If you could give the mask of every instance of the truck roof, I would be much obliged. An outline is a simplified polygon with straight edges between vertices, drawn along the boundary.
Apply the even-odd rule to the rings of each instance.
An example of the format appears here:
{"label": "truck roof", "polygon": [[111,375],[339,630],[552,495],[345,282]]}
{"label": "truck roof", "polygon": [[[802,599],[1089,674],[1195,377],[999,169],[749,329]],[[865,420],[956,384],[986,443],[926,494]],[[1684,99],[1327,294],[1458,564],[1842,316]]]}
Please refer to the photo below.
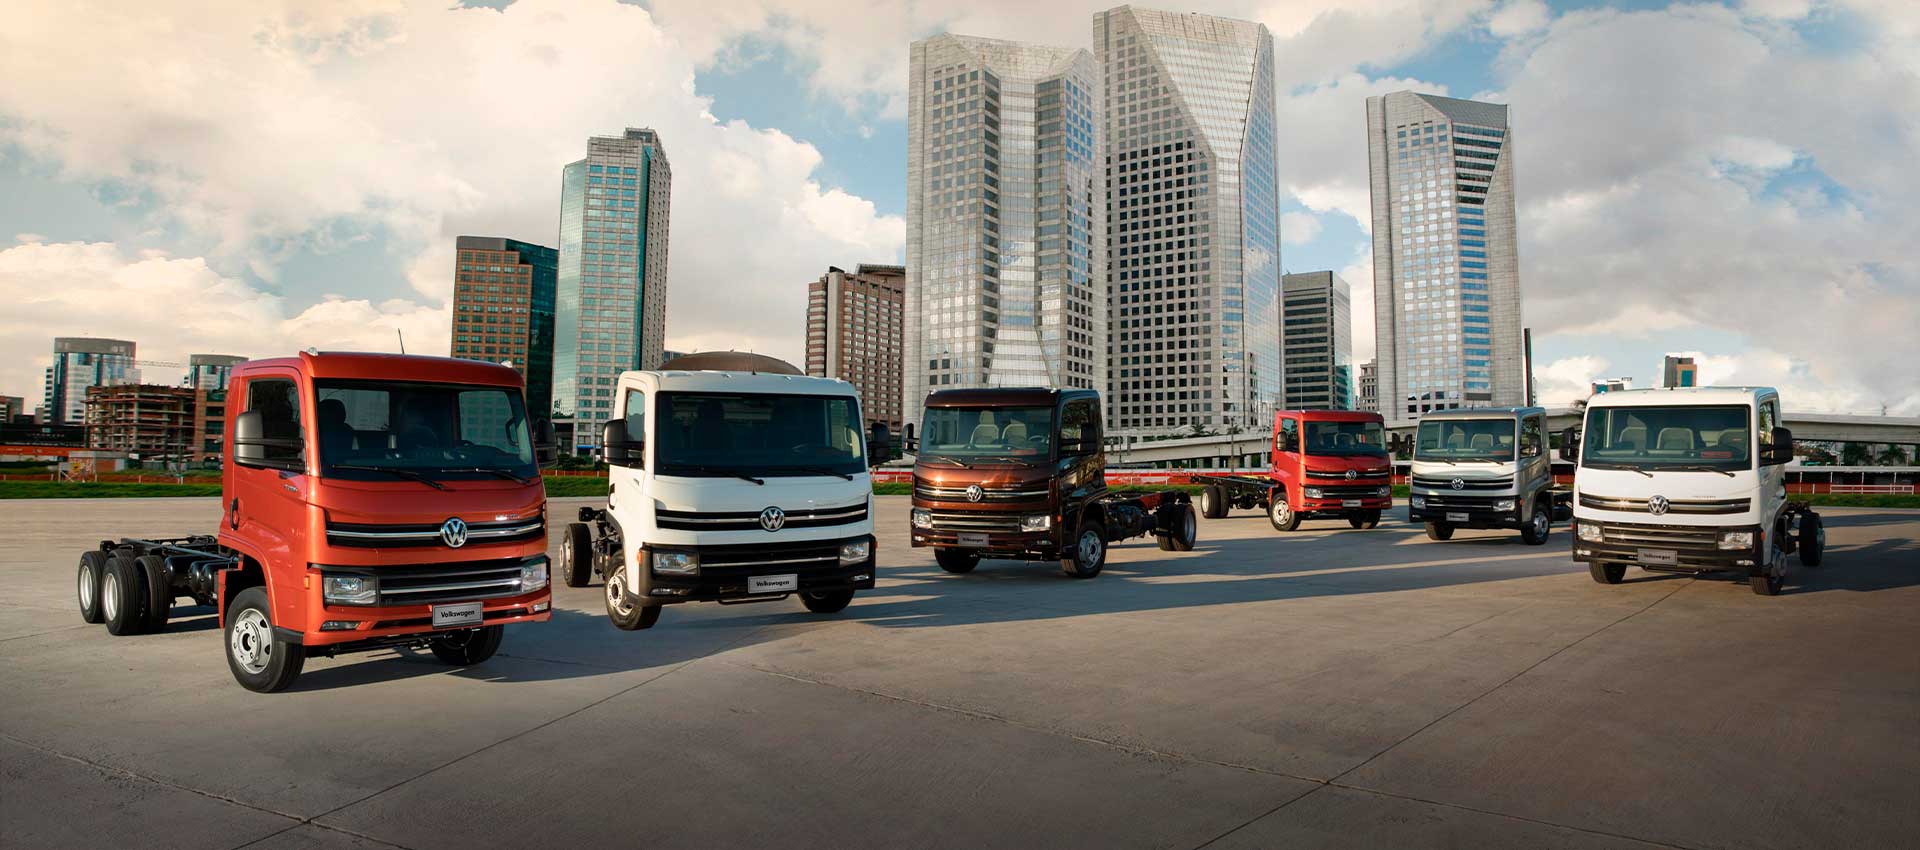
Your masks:
{"label": "truck roof", "polygon": [[1773,387],[1741,387],[1716,386],[1706,387],[1655,388],[1613,391],[1592,395],[1587,402],[1588,408],[1611,407],[1732,404],[1749,405],[1768,398],[1777,398],[1778,392]]}
{"label": "truck roof", "polygon": [[249,360],[236,365],[233,372],[234,377],[243,377],[261,370],[277,367],[293,368],[317,379],[368,380],[522,387],[524,379],[511,367],[490,362],[433,356],[354,352],[320,352],[306,351],[295,356]]}
{"label": "truck roof", "polygon": [[1072,397],[1099,397],[1096,390],[1082,388],[1008,387],[939,390],[928,395],[924,405],[929,408],[952,407],[1015,407],[1053,404],[1063,396]]}
{"label": "truck roof", "polygon": [[1517,419],[1530,414],[1545,415],[1545,409],[1540,407],[1484,407],[1480,408],[1459,408],[1428,412],[1420,415],[1421,421],[1429,420],[1496,419]]}
{"label": "truck roof", "polygon": [[1282,416],[1298,417],[1305,421],[1344,422],[1384,422],[1384,418],[1379,413],[1372,411],[1334,410],[1316,409],[1314,410],[1284,410],[1276,412],[1276,420]]}
{"label": "truck roof", "polygon": [[842,379],[761,372],[690,370],[664,370],[660,371],[630,371],[622,374],[622,380],[635,379],[642,385],[661,392],[703,392],[802,395],[855,396],[856,392],[851,384]]}

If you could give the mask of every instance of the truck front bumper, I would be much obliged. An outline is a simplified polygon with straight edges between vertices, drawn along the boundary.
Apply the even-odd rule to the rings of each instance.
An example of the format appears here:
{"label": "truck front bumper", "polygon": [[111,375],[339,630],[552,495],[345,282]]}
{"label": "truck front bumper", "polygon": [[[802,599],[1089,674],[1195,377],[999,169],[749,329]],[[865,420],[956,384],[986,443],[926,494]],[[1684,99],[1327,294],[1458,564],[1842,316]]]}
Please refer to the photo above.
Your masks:
{"label": "truck front bumper", "polygon": [[[427,637],[437,632],[524,622],[544,622],[551,619],[551,586],[525,594],[477,601],[482,607],[482,621],[438,630],[433,625],[433,605],[370,607],[319,604],[317,596],[309,610],[316,612],[299,635],[299,642],[308,647],[333,647],[344,650],[342,645],[369,641],[382,642],[408,636]],[[277,629],[283,638],[292,638],[291,629]],[[469,604],[451,600],[437,606]]]}
{"label": "truck front bumper", "polygon": [[958,548],[976,552],[983,557],[1026,560],[1053,560],[1059,557],[1060,546],[1053,530],[1038,532],[983,531],[975,532],[915,528],[912,533],[912,547]]}
{"label": "truck front bumper", "polygon": [[1326,498],[1318,499],[1301,498],[1297,510],[1303,518],[1318,516],[1341,516],[1360,511],[1386,511],[1392,508],[1392,496],[1353,499]]}
{"label": "truck front bumper", "polygon": [[[1503,495],[1462,497],[1445,494],[1434,495],[1415,493],[1409,497],[1408,520],[1412,523],[1440,523],[1457,528],[1478,529],[1522,529],[1525,525],[1517,495]],[[1503,510],[1496,505],[1502,501],[1513,503]]]}
{"label": "truck front bumper", "polygon": [[[871,589],[875,586],[877,545],[874,535],[864,534],[847,538],[762,545],[677,546],[643,549],[641,555],[645,568],[637,571],[637,593],[643,605],[660,605],[699,601],[729,602],[780,598],[794,592],[827,592]],[[661,573],[653,569],[653,554],[666,551],[695,553],[701,565],[693,573]],[[751,590],[752,578],[794,577],[792,589],[764,592]],[[839,553],[843,545],[865,541],[869,549],[865,560],[849,564],[840,562]]]}
{"label": "truck front bumper", "polygon": [[[1766,570],[1764,553],[1768,544],[1759,526],[1684,526],[1632,523],[1619,523],[1577,519],[1573,523],[1572,552],[1574,561],[1631,564],[1653,571],[1693,573],[1732,571],[1759,574]],[[1728,532],[1752,534],[1752,547],[1728,549],[1718,547],[1721,536]],[[1586,540],[1583,534],[1600,538]]]}

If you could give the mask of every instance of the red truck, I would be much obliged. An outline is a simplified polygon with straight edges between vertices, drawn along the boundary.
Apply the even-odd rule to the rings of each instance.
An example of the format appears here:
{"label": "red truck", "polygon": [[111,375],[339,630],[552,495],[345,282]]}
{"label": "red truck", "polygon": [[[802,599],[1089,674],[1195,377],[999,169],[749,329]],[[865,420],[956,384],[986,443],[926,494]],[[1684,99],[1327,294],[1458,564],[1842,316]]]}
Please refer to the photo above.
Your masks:
{"label": "red truck", "polygon": [[452,665],[478,664],[496,653],[506,624],[551,618],[545,494],[538,467],[553,454],[550,423],[529,424],[521,377],[507,366],[434,357],[308,351],[294,357],[250,361],[235,367],[229,384],[222,480],[222,516],[216,534],[157,539],[104,540],[80,556],[76,591],[83,619],[119,636],[161,631],[179,598],[217,610],[230,670],[240,685],[259,693],[283,690],[297,678],[307,657],[407,646],[425,648]]}
{"label": "red truck", "polygon": [[1224,518],[1231,508],[1264,508],[1275,530],[1292,532],[1304,518],[1344,517],[1353,528],[1375,528],[1384,510],[1392,508],[1391,465],[1383,419],[1377,412],[1312,410],[1276,412],[1272,441],[1271,468],[1266,478],[1247,476],[1212,476],[1201,494],[1201,515],[1210,518]]}

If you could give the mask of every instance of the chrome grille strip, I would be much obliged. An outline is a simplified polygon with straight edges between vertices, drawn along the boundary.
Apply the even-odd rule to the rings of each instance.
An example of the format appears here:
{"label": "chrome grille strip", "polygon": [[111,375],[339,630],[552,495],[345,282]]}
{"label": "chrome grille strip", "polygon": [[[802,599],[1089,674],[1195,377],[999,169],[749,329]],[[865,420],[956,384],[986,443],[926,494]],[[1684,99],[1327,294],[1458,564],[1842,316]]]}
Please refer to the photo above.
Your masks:
{"label": "chrome grille strip", "polygon": [[837,554],[814,557],[756,560],[714,561],[702,560],[701,567],[749,567],[794,564],[819,563],[839,560]]}
{"label": "chrome grille strip", "polygon": [[[1668,513],[1702,515],[1744,513],[1750,509],[1751,502],[1749,498],[1715,500],[1689,500],[1669,499]],[[1648,510],[1649,499],[1599,496],[1583,493],[1579,496],[1580,506],[1609,510],[1644,512]]]}

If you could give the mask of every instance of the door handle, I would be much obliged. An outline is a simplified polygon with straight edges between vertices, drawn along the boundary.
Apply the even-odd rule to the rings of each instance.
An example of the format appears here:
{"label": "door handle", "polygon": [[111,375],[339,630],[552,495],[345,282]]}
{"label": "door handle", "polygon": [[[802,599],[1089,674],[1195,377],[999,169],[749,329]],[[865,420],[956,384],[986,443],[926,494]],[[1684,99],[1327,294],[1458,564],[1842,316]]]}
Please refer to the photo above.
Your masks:
{"label": "door handle", "polygon": [[231,501],[229,512],[229,517],[228,522],[230,529],[238,530],[239,524],[240,501],[236,498]]}

